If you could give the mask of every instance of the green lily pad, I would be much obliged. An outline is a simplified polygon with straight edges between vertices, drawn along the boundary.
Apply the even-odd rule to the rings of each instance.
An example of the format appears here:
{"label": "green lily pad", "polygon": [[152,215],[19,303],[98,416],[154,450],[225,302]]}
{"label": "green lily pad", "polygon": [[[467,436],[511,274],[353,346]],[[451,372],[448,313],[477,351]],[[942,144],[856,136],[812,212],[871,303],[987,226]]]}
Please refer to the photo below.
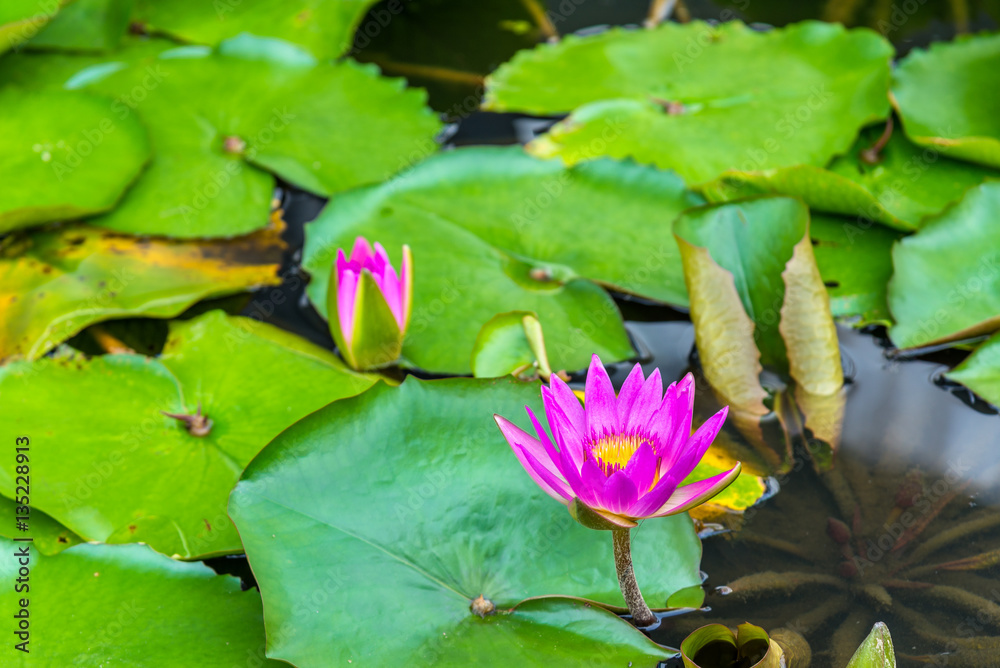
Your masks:
{"label": "green lily pad", "polygon": [[[0,392],[6,397],[0,409],[0,421],[13,443],[14,434],[31,436],[37,476],[31,483],[31,504],[87,539],[116,543],[141,541],[166,554],[186,558],[241,551],[240,540],[226,514],[227,496],[245,466],[264,445],[291,423],[331,401],[365,390],[375,378],[351,372],[331,353],[266,324],[216,311],[190,321],[174,323],[163,353],[158,359],[132,354],[107,355],[87,360],[83,356],[13,363],[0,368]],[[212,423],[207,435],[195,436],[180,421],[161,413],[194,415],[199,408]],[[0,467],[0,493],[10,497],[16,488],[12,458]]]}
{"label": "green lily pad", "polygon": [[149,159],[150,151],[144,127],[133,117],[114,122],[106,115],[110,99],[78,91],[33,91],[5,88],[0,90],[0,136],[5,137],[5,149],[0,155],[0,179],[5,184],[3,201],[0,205],[0,234],[19,228],[50,221],[71,219],[108,211],[113,207]]}
{"label": "green lily pad", "polygon": [[470,355],[481,326],[498,313],[516,310],[535,311],[544,329],[552,369],[583,369],[595,352],[608,361],[626,359],[633,355],[618,309],[600,285],[678,305],[687,304],[678,250],[667,229],[679,212],[702,202],[675,175],[639,165],[604,160],[568,169],[558,161],[540,161],[525,154],[519,147],[462,149],[435,155],[389,183],[339,196],[330,202],[317,220],[307,225],[303,265],[312,276],[306,293],[324,316],[329,276],[337,248],[350,248],[358,234],[383,243],[398,266],[401,245],[409,244],[414,256],[414,304],[403,355],[412,365],[442,373],[470,374]]}
{"label": "green lily pad", "polygon": [[117,48],[129,25],[129,17],[132,10],[133,0],[74,0],[72,4],[62,11],[26,44],[28,49],[60,49],[85,52],[102,52]]}
{"label": "green lily pad", "polygon": [[29,40],[36,35],[48,23],[56,16],[61,8],[73,0],[55,0],[49,3],[45,3],[38,0],[5,0],[0,7],[0,54]]}
{"label": "green lily pad", "polygon": [[541,157],[559,156],[571,163],[599,156],[630,157],[677,171],[689,183],[705,183],[729,169],[760,170],[806,164],[820,167],[849,148],[861,127],[886,116],[891,45],[873,32],[817,22],[806,22],[761,33],[737,22],[718,25],[694,22],[687,24],[666,23],[653,30],[614,29],[594,36],[566,38],[559,43],[521,52],[488,78],[485,106],[491,110],[549,114],[574,112],[528,147]]}
{"label": "green lily pad", "polygon": [[[200,0],[138,0],[134,18],[152,32],[162,33],[185,42],[214,45],[242,33],[282,39],[303,46],[319,59],[337,58],[347,50],[355,31],[368,9],[378,0],[219,0],[215,2]],[[391,3],[374,18],[375,27],[370,30],[380,31],[399,11],[394,8],[403,2]]]}
{"label": "green lily pad", "polygon": [[946,377],[964,385],[981,397],[994,405],[1000,405],[1000,334],[996,334],[982,344],[967,358],[963,362],[946,374]]}
{"label": "green lily pad", "polygon": [[846,668],[895,668],[896,664],[895,655],[892,640],[887,626],[881,622],[877,622],[868,636],[851,659]]}
{"label": "green lily pad", "polygon": [[967,190],[989,179],[1000,178],[1000,171],[947,158],[935,150],[914,145],[897,129],[880,152],[878,164],[868,164],[860,158],[861,152],[871,147],[882,133],[882,126],[863,130],[857,142],[844,156],[837,157],[825,168],[806,165],[762,171],[728,172],[709,188],[735,189],[744,193],[772,193],[800,197],[814,210],[856,217],[859,221],[872,220],[897,229],[911,231],[919,228],[926,217],[937,214],[949,204],[961,199]]}
{"label": "green lily pad", "polygon": [[959,202],[928,221],[918,233],[900,240],[893,249],[894,274],[888,286],[888,303],[896,323],[889,332],[892,341],[900,348],[912,348],[992,333],[1000,327],[1000,237],[996,233],[996,213],[1000,208],[1000,183],[987,183],[973,189]]}
{"label": "green lily pad", "polygon": [[893,272],[892,259],[892,245],[904,235],[868,221],[816,214],[812,214],[810,222],[810,231],[815,259],[829,294],[831,312],[835,317],[844,319],[859,327],[871,324],[890,325],[891,319],[887,303],[887,286]]}
{"label": "green lily pad", "polygon": [[[13,521],[5,521],[0,524],[0,536],[11,539],[30,537],[32,541],[32,546],[44,555],[54,555],[82,541],[80,537],[46,514],[36,509],[32,508],[25,523],[28,528],[24,531],[19,531]],[[18,504],[6,497],[0,496],[0,516],[13,519],[17,516],[23,516]]]}
{"label": "green lily pad", "polygon": [[276,668],[285,664],[263,658],[264,631],[260,598],[255,590],[241,591],[239,579],[216,574],[205,565],[180,563],[155,553],[146,546],[79,545],[55,557],[41,556],[29,546],[27,590],[18,593],[13,587],[22,565],[14,552],[29,544],[4,540],[0,540],[0,575],[12,586],[4,587],[0,603],[9,619],[21,610],[20,600],[27,599],[31,635],[26,654],[14,647],[21,639],[11,634],[0,650],[0,661],[5,667],[64,666],[182,666],[195,664],[205,666],[253,665],[259,668]]}
{"label": "green lily pad", "polygon": [[953,157],[1000,168],[1000,119],[994,111],[998,99],[996,91],[1000,88],[1000,73],[996,66],[1000,53],[1000,34],[984,34],[959,38],[955,41],[933,43],[928,50],[915,50],[899,63],[893,74],[892,96],[909,138],[917,144],[928,146]]}
{"label": "green lily pad", "polygon": [[[524,405],[542,411],[539,385],[507,379],[453,379],[424,382],[410,377],[396,389],[379,384],[361,396],[334,403],[291,426],[254,459],[231,496],[230,509],[262,592],[268,631],[268,655],[300,665],[341,666],[348,660],[380,665],[410,662],[429,646],[438,665],[491,663],[491,649],[508,658],[519,646],[542,653],[526,664],[511,659],[505,665],[579,665],[584,644],[573,629],[584,610],[561,603],[549,608],[548,630],[511,623],[518,618],[503,613],[530,596],[553,595],[580,597],[612,606],[624,606],[614,569],[611,536],[583,528],[525,474],[492,420],[495,411],[529,429]],[[673,592],[699,584],[700,544],[686,515],[647,521],[632,533],[632,555],[639,583],[650,606],[661,608]],[[597,654],[631,651],[639,636],[615,650],[626,630],[613,616],[591,617],[579,630],[603,645]],[[469,608],[480,594],[494,604],[500,614],[480,621]],[[501,639],[482,646],[484,634],[465,631],[482,623],[494,626],[492,637]],[[272,634],[291,622],[299,632],[286,638]],[[386,635],[385,619],[407,619]],[[638,665],[654,665],[648,657]]]}
{"label": "green lily pad", "polygon": [[238,239],[206,242],[186,242],[123,236],[83,225],[75,225],[8,238],[0,250],[0,362],[13,358],[35,359],[93,323],[109,319],[139,316],[164,318],[175,316],[202,299],[240,292],[256,286],[280,283],[277,272],[284,246],[277,226]]}
{"label": "green lily pad", "polygon": [[205,47],[183,47],[151,54],[162,47],[130,48],[120,54],[121,59],[97,64],[84,57],[76,74],[71,74],[65,58],[56,59],[42,85],[83,88],[116,98],[103,111],[113,120],[138,116],[148,127],[156,157],[114,210],[91,220],[92,224],[122,232],[187,238],[236,236],[265,226],[277,177],[322,196],[382,180],[437,149],[434,137],[441,125],[424,103],[424,92],[404,89],[404,81],[381,78],[374,67],[349,61],[320,64],[292,44],[245,35],[229,41],[213,51]]}
{"label": "green lily pad", "polygon": [[474,343],[471,364],[473,376],[479,378],[501,377],[513,374],[523,379],[542,377],[546,380],[552,372],[548,360],[542,329],[535,313],[524,311],[514,311],[499,314],[484,325]]}

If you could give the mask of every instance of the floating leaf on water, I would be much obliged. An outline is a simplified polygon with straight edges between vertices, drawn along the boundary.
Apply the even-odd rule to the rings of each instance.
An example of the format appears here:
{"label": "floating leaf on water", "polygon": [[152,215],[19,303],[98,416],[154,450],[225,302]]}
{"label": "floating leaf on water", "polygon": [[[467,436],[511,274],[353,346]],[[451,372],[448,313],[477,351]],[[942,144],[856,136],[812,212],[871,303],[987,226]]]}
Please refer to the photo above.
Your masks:
{"label": "floating leaf on water", "polygon": [[19,599],[29,597],[30,633],[29,654],[15,649],[15,635],[0,648],[0,662],[8,668],[30,668],[38,665],[41,638],[60,638],[59,642],[45,643],[44,664],[53,666],[150,665],[179,666],[195,664],[207,666],[253,665],[259,668],[277,668],[286,664],[265,659],[263,653],[265,640],[260,597],[254,589],[242,592],[238,578],[216,574],[205,565],[180,563],[158,554],[146,546],[78,545],[54,557],[40,555],[29,544],[0,539],[0,576],[12,584],[19,576],[19,548],[28,550],[30,594],[16,592],[14,586],[3,588],[0,605],[13,616],[19,609]]}
{"label": "floating leaf on water", "polygon": [[678,176],[648,167],[604,160],[568,168],[558,161],[541,161],[525,154],[520,147],[460,149],[436,155],[386,183],[335,197],[307,228],[303,266],[312,276],[307,292],[312,303],[325,315],[328,278],[338,248],[350,248],[356,236],[363,235],[392,249],[409,244],[415,262],[413,312],[402,355],[411,365],[442,373],[469,373],[472,349],[481,326],[498,313],[516,310],[533,311],[543,327],[552,368],[572,370],[586,367],[594,353],[609,361],[627,359],[633,355],[617,306],[599,285],[682,306],[687,301],[676,243],[669,233],[670,222],[684,209],[702,203],[701,198],[685,189]]}
{"label": "floating leaf on water", "polygon": [[36,0],[5,0],[0,7],[0,54],[29,40],[36,35],[57,15],[61,8],[73,0],[55,0],[50,3],[43,3]]}
{"label": "floating leaf on water", "polygon": [[129,18],[133,5],[133,0],[74,0],[65,8],[34,37],[27,43],[26,48],[46,50],[50,49],[67,50],[78,52],[103,52],[117,48],[129,25]]}
{"label": "floating leaf on water", "polygon": [[[89,540],[117,543],[142,541],[164,554],[187,558],[240,551],[242,545],[225,511],[228,495],[246,465],[268,441],[299,418],[337,399],[364,391],[376,379],[351,372],[330,352],[264,323],[215,311],[192,320],[174,323],[162,355],[156,359],[134,354],[105,355],[88,360],[80,356],[11,363],[0,368],[0,392],[6,398],[0,408],[0,421],[10,438],[29,433],[37,443],[32,446],[33,470],[46,472],[31,481],[31,504]],[[0,466],[0,492],[9,497],[15,493],[14,459]],[[201,431],[165,414],[205,416]]]}
{"label": "floating leaf on water", "polygon": [[915,49],[893,71],[892,100],[902,119],[907,136],[917,144],[927,146],[953,157],[1000,168],[1000,117],[990,111],[995,92],[1000,85],[1000,71],[996,66],[1000,53],[1000,34],[983,34],[958,38],[953,42],[935,42],[927,50]]}
{"label": "floating leaf on water", "polygon": [[889,333],[894,345],[905,349],[953,341],[991,333],[1000,327],[1000,236],[996,232],[996,213],[1000,208],[1000,183],[986,183],[971,190],[962,200],[926,222],[918,233],[900,240],[893,248],[894,274],[888,286],[888,301],[895,323]]}
{"label": "floating leaf on water", "polygon": [[898,127],[880,153],[878,162],[869,165],[860,155],[879,139],[883,126],[863,130],[857,142],[844,156],[835,158],[826,168],[807,165],[761,171],[727,172],[718,181],[708,185],[705,190],[716,190],[716,197],[732,190],[746,194],[771,193],[800,197],[814,210],[850,216],[860,223],[872,220],[900,230],[911,231],[919,228],[926,217],[938,213],[948,205],[960,199],[968,189],[982,183],[987,179],[1000,177],[1000,171],[950,159],[934,149],[913,145]]}
{"label": "floating leaf on water", "polygon": [[602,156],[629,157],[676,171],[691,184],[710,181],[729,169],[758,170],[806,164],[821,166],[850,147],[861,127],[886,116],[888,109],[889,60],[893,51],[887,40],[867,30],[845,30],[842,26],[811,21],[760,33],[738,22],[715,25],[695,21],[687,24],[665,23],[652,30],[614,29],[588,37],[568,36],[557,44],[520,52],[487,79],[486,109],[549,115],[574,112],[529,146],[532,151],[543,157],[559,156],[570,163]]}
{"label": "floating leaf on water", "polygon": [[967,358],[960,364],[945,375],[949,379],[963,384],[985,400],[996,406],[1000,406],[1000,334],[996,334],[982,344]]}
{"label": "floating leaf on water", "polygon": [[[82,541],[80,537],[46,514],[32,507],[25,523],[27,529],[21,531],[13,521],[0,524],[0,536],[7,538],[23,538],[30,535],[32,546],[44,555],[54,555]],[[5,517],[12,518],[25,514],[14,501],[4,496],[0,496],[0,511]]]}
{"label": "floating leaf on water", "polygon": [[810,223],[810,231],[815,259],[827,289],[832,314],[838,318],[844,318],[858,327],[871,324],[890,325],[891,319],[887,303],[886,289],[893,272],[892,261],[892,245],[904,235],[871,222],[812,213]]}
{"label": "floating leaf on water", "polygon": [[[527,311],[512,311],[497,315],[485,324],[476,338],[473,348],[471,364],[473,376],[479,378],[501,377],[513,374],[519,376],[525,374],[537,376],[542,366],[536,352],[536,348],[529,339],[530,332],[540,337],[541,329],[535,314]],[[544,354],[544,342],[540,342],[542,346],[541,350]],[[548,367],[547,361],[544,366]]]}
{"label": "floating leaf on water", "polygon": [[381,78],[375,67],[348,60],[321,64],[295,45],[243,34],[211,50],[206,47],[181,47],[159,53],[145,46],[125,49],[111,62],[94,64],[94,58],[81,58],[75,73],[65,55],[33,56],[44,75],[33,87],[79,87],[111,97],[103,112],[113,126],[139,118],[148,128],[156,157],[113,211],[89,220],[91,224],[122,232],[186,238],[230,237],[266,226],[276,177],[321,196],[380,181],[435,151],[440,122],[424,104],[424,92],[406,89],[403,80]]}
{"label": "floating leaf on water", "polygon": [[256,286],[280,283],[277,272],[284,247],[278,225],[237,239],[210,241],[176,241],[125,236],[83,225],[70,225],[9,238],[7,248],[0,247],[0,361],[16,358],[34,359],[93,323],[109,319],[140,316],[165,318],[175,316],[202,299],[240,292]]}
{"label": "floating leaf on water", "polygon": [[[214,45],[242,33],[247,33],[286,40],[303,46],[319,59],[337,58],[347,50],[355,30],[368,10],[378,0],[301,0],[290,2],[270,0],[220,0],[213,2],[198,0],[137,0],[135,19],[152,32],[166,34],[185,42]],[[386,7],[375,18],[378,32],[400,11],[389,11]]]}
{"label": "floating leaf on water", "polygon": [[[619,608],[624,605],[613,566],[612,541],[573,522],[565,507],[549,498],[524,472],[492,420],[493,412],[523,417],[526,403],[541,415],[539,384],[505,379],[453,379],[423,382],[411,376],[397,389],[379,385],[360,396],[328,405],[285,431],[255,459],[232,494],[230,509],[262,591],[269,634],[293,622],[299,632],[270,642],[269,655],[301,665],[338,666],[357,658],[381,666],[431,656],[430,665],[464,665],[502,662],[521,666],[521,647],[539,652],[532,661],[551,665],[579,665],[583,657],[636,651],[635,665],[655,665],[659,651],[620,620],[597,612],[599,605],[546,604],[547,632],[532,626],[507,626],[517,619],[501,613],[525,598],[549,594],[580,597]],[[673,592],[702,583],[698,570],[700,545],[688,516],[680,515],[647,522],[632,533],[632,555],[639,583],[652,607],[662,607]],[[470,610],[470,603],[481,595],[495,604],[498,612],[481,619]],[[386,636],[384,622],[388,617],[410,620]],[[469,630],[482,624],[495,625],[489,641]],[[590,631],[568,636],[576,618]],[[372,614],[355,614],[362,605]],[[528,428],[526,416],[516,421]]]}
{"label": "floating leaf on water", "polygon": [[4,150],[0,154],[0,179],[4,184],[4,194],[0,209],[0,234],[16,229],[50,221],[69,220],[108,211],[116,204],[150,158],[150,149],[145,129],[135,117],[113,120],[108,114],[110,98],[79,91],[32,91],[11,87],[0,88],[0,136],[4,136]]}

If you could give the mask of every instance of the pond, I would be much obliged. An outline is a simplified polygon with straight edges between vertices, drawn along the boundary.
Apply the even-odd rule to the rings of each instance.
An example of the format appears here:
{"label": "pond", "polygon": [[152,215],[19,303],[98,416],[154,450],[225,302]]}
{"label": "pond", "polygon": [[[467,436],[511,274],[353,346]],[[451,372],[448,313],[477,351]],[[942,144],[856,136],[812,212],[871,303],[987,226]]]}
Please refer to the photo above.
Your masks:
{"label": "pond", "polygon": [[798,3],[745,0],[310,0],[306,2],[158,0],[13,0],[0,11],[0,436],[0,609],[10,622],[0,666],[627,666],[703,668],[1000,667],[1000,242],[994,219],[1000,208],[1000,8],[991,0],[814,0]]}

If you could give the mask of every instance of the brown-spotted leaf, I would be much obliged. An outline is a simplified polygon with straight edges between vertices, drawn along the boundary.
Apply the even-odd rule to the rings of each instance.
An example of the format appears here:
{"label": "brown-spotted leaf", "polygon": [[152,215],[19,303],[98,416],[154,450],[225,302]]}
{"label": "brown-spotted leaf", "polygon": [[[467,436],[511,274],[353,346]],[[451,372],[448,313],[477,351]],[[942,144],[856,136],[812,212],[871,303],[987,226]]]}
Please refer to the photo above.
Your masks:
{"label": "brown-spotted leaf", "polygon": [[255,286],[278,283],[277,272],[284,244],[280,238],[280,223],[247,236],[229,240],[203,241],[182,241],[124,236],[80,224],[8,238],[6,246],[0,248],[0,362],[15,358],[34,359],[93,323],[111,319],[140,316],[167,318],[177,315],[192,304],[203,299],[239,292]]}

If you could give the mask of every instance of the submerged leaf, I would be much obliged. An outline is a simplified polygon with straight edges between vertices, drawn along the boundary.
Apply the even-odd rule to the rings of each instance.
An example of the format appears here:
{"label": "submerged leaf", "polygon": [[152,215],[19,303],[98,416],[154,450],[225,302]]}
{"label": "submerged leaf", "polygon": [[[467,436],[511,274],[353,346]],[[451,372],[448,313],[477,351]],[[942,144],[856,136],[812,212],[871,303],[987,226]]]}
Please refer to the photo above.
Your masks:
{"label": "submerged leaf", "polygon": [[[226,514],[227,496],[247,463],[273,437],[301,417],[333,400],[361,392],[376,379],[351,372],[331,353],[264,323],[215,311],[190,321],[174,323],[162,355],[156,359],[134,354],[116,354],[86,359],[81,356],[12,363],[0,368],[0,425],[12,442],[15,435],[30,434],[46,443],[32,448],[34,470],[46,472],[32,481],[31,504],[87,539],[115,543],[142,541],[164,554],[186,558],[240,551],[240,540]],[[0,466],[0,493],[9,497],[15,493],[14,459]],[[204,415],[199,430],[178,417]]]}
{"label": "submerged leaf", "polygon": [[587,37],[568,36],[557,44],[520,52],[488,79],[485,107],[497,111],[516,111],[546,115],[574,112],[529,146],[533,152],[543,157],[560,156],[570,164],[600,156],[627,157],[675,170],[690,183],[701,183],[715,178],[728,169],[757,170],[806,164],[820,166],[848,149],[862,126],[886,116],[891,45],[875,33],[819,22],[805,22],[760,33],[738,22],[714,25],[697,21],[686,24],[667,22],[651,30],[614,29]]}
{"label": "submerged leaf", "polygon": [[7,249],[0,247],[0,361],[22,357],[33,360],[96,321],[134,316],[173,317],[201,299],[235,293],[257,286],[278,283],[277,271],[284,246],[277,226],[238,239],[197,242],[185,242],[124,236],[83,225],[71,225],[10,239]]}
{"label": "submerged leaf", "polygon": [[[419,660],[429,665],[522,664],[525,650],[539,652],[527,665],[576,666],[596,655],[633,654],[636,665],[654,666],[662,654],[633,628],[597,609],[558,601],[545,606],[548,632],[532,625],[514,626],[523,599],[547,594],[580,597],[619,608],[624,605],[615,574],[611,539],[580,526],[526,475],[490,416],[495,412],[513,416],[526,428],[525,404],[542,414],[539,385],[506,379],[457,379],[422,381],[410,376],[398,389],[380,385],[360,396],[331,404],[284,431],[251,463],[231,497],[230,510],[263,593],[269,637],[290,622],[299,632],[270,642],[269,655],[300,665],[339,666],[350,660],[379,666]],[[649,604],[658,609],[678,590],[698,585],[700,544],[686,515],[646,522],[632,534],[632,552],[637,578]],[[481,619],[469,607],[479,595],[492,602],[498,612]],[[389,617],[409,620],[387,636],[383,620]],[[488,624],[491,634],[465,632]],[[576,635],[574,618],[587,630]],[[513,618],[503,612],[514,606]]]}

